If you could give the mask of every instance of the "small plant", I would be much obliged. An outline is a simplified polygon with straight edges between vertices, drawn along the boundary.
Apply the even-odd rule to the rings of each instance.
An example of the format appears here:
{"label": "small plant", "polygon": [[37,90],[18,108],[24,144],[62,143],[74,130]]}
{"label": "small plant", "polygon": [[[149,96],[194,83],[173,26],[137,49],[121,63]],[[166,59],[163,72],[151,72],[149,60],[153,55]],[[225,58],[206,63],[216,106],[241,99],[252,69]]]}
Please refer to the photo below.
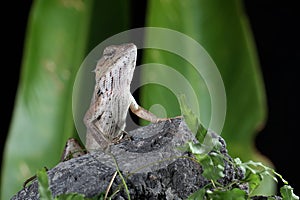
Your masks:
{"label": "small plant", "polygon": [[[283,200],[297,200],[300,198],[293,193],[293,189],[283,177],[273,169],[264,165],[260,162],[249,161],[247,162],[243,162],[238,158],[233,159],[235,160],[230,159],[222,154],[220,150],[222,145],[218,138],[211,138],[213,146],[211,151],[207,153],[203,144],[204,139],[209,132],[201,124],[198,118],[194,114],[191,109],[187,106],[185,96],[180,96],[180,102],[181,110],[184,118],[188,126],[195,135],[199,143],[195,144],[190,142],[186,145],[185,149],[193,154],[198,162],[202,167],[203,171],[202,175],[211,182],[207,185],[189,196],[188,200],[220,200],[224,199],[245,200],[251,199],[251,195],[255,189],[259,186],[264,178],[268,176],[278,182],[278,176],[284,184],[280,189],[281,196]],[[244,175],[244,178],[240,180],[236,180],[226,185],[219,183],[218,180],[224,177],[225,161],[233,165],[235,169],[241,169]],[[268,200],[276,199],[277,198],[270,196]],[[242,188],[246,185],[248,191]]]}
{"label": "small plant", "polygon": [[[281,196],[283,200],[296,200],[300,198],[293,193],[293,188],[289,185],[287,181],[283,179],[281,175],[279,174],[273,169],[262,164],[262,163],[253,161],[243,162],[238,158],[231,160],[223,155],[220,151],[220,145],[215,145],[213,149],[209,154],[199,153],[204,151],[199,151],[201,145],[189,143],[188,147],[190,152],[194,154],[196,159],[202,167],[203,171],[202,175],[210,181],[210,183],[196,192],[189,196],[188,200],[194,200],[211,199],[216,200],[220,199],[225,199],[246,200],[250,199],[253,192],[261,183],[264,178],[268,176],[272,178],[277,182],[279,177],[284,184],[280,189]],[[241,169],[245,175],[243,179],[234,181],[226,185],[224,185],[217,181],[225,176],[223,173],[225,165],[225,161],[233,165],[235,169]],[[276,199],[274,197],[268,197],[268,200]],[[242,188],[246,185],[248,191]]]}

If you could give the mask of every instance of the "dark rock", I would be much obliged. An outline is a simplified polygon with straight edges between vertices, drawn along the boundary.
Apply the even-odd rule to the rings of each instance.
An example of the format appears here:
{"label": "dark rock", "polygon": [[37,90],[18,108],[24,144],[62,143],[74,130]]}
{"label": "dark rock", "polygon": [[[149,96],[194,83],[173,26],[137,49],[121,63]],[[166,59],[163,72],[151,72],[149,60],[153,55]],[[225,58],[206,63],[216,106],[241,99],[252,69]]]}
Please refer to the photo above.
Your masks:
{"label": "dark rock", "polygon": [[[202,166],[194,160],[192,154],[183,151],[178,148],[183,145],[188,141],[197,142],[193,134],[189,130],[185,122],[178,118],[172,120],[149,125],[129,132],[133,139],[132,141],[127,141],[111,146],[111,154],[100,152],[93,152],[77,158],[62,162],[52,169],[48,171],[49,183],[53,196],[69,193],[79,193],[83,194],[87,197],[92,197],[106,191],[108,185],[117,169],[116,164],[122,173],[127,185],[131,199],[184,199],[194,192],[211,182],[202,176]],[[225,177],[217,181],[225,185],[236,180],[242,179],[244,175],[241,170],[236,168],[229,162],[224,159],[225,165],[224,173]],[[37,181],[33,181],[33,183],[19,192],[12,198],[13,200],[22,199],[39,199]],[[113,199],[127,199],[127,195],[122,184],[121,178],[117,175],[110,189],[109,195],[120,188]],[[218,138],[221,144],[221,152],[229,161],[233,159],[227,153],[225,141],[218,135],[212,134],[212,137]],[[241,186],[247,190],[247,186]]]}

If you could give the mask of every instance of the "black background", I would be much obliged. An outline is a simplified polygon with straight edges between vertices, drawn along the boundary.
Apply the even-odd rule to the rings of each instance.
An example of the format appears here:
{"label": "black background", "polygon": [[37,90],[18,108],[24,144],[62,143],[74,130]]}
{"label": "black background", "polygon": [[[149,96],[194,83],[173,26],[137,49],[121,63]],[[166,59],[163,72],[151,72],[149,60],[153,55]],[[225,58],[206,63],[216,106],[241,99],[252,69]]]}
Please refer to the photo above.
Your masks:
{"label": "black background", "polygon": [[[256,143],[257,148],[265,155],[270,158],[276,167],[276,171],[280,173],[289,183],[293,187],[296,194],[300,195],[300,178],[298,169],[299,154],[297,138],[298,132],[296,128],[298,124],[298,97],[295,95],[299,92],[298,83],[298,74],[296,71],[299,66],[299,39],[300,35],[298,30],[299,26],[299,8],[296,4],[296,1],[280,1],[250,0],[245,0],[245,11],[248,16],[256,44],[265,83],[268,101],[268,117],[266,125],[262,132],[257,136]],[[11,119],[14,100],[19,79],[21,61],[23,52],[24,38],[31,1],[10,2],[4,1],[1,6],[7,13],[1,12],[1,36],[2,41],[1,46],[1,105],[1,147],[0,151],[3,152],[4,143]],[[133,16],[133,27],[142,27],[144,22],[140,16],[144,15],[145,4],[139,5],[132,2]]]}
{"label": "black background", "polygon": [[300,193],[300,180],[298,163],[299,159],[298,140],[298,132],[297,127],[298,116],[297,114],[299,109],[297,92],[299,94],[299,89],[298,85],[299,81],[298,71],[300,54],[299,47],[299,13],[295,1],[274,1],[246,0],[245,6],[256,43],[266,88],[268,108],[268,119],[265,127],[257,137],[256,142],[257,148],[265,155],[270,158],[275,165],[276,169],[289,183],[295,189],[294,191],[298,196]]}

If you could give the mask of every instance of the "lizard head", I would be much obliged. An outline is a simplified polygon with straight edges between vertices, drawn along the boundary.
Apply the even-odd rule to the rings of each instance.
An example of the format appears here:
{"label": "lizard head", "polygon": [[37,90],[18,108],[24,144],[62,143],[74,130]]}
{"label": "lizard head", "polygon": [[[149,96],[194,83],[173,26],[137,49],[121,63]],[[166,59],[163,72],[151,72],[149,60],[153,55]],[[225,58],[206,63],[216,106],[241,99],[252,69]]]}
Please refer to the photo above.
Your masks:
{"label": "lizard head", "polygon": [[121,77],[126,77],[131,81],[135,67],[137,52],[137,47],[132,43],[127,43],[125,44],[117,45],[113,45],[109,46],[104,49],[102,58],[98,61],[95,71],[96,75],[96,80],[98,80],[103,76],[108,73],[120,73],[114,75]]}

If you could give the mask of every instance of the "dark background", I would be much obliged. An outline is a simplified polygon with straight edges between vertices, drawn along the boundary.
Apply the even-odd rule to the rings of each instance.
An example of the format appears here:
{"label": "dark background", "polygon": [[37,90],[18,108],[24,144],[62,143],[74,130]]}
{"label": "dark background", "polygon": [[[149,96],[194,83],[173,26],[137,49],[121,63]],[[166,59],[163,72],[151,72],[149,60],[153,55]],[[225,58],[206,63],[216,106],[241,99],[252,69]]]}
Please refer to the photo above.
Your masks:
{"label": "dark background", "polygon": [[[282,175],[289,183],[293,187],[296,194],[300,195],[300,179],[297,162],[299,161],[297,136],[298,132],[296,128],[298,120],[297,113],[299,107],[297,94],[299,89],[297,82],[298,79],[296,70],[299,66],[300,53],[299,52],[299,40],[300,34],[297,28],[299,28],[299,11],[297,10],[296,1],[278,1],[278,3],[273,1],[251,0],[244,0],[245,4],[245,10],[250,22],[256,44],[265,83],[268,101],[268,117],[266,125],[257,137],[256,142],[257,148],[266,156],[270,158],[275,165],[276,171]],[[0,152],[3,152],[6,135],[8,131],[12,113],[16,91],[19,79],[21,61],[23,52],[24,38],[31,1],[10,2],[4,1],[1,6],[3,11],[6,10],[8,13],[1,12],[1,36],[2,34],[1,53],[1,104],[1,138],[0,142],[1,146]],[[139,16],[143,16],[145,5],[133,4],[133,11],[134,27],[142,27],[144,20]]]}
{"label": "dark background", "polygon": [[257,148],[275,164],[276,171],[282,175],[294,189],[295,194],[300,195],[300,180],[298,163],[299,159],[298,140],[298,130],[296,129],[298,118],[297,114],[299,109],[297,92],[299,94],[299,81],[298,71],[300,54],[299,47],[299,8],[294,1],[277,1],[245,0],[245,6],[255,40],[263,74],[267,96],[268,110],[268,117],[266,125],[262,132],[257,136],[256,143]]}

